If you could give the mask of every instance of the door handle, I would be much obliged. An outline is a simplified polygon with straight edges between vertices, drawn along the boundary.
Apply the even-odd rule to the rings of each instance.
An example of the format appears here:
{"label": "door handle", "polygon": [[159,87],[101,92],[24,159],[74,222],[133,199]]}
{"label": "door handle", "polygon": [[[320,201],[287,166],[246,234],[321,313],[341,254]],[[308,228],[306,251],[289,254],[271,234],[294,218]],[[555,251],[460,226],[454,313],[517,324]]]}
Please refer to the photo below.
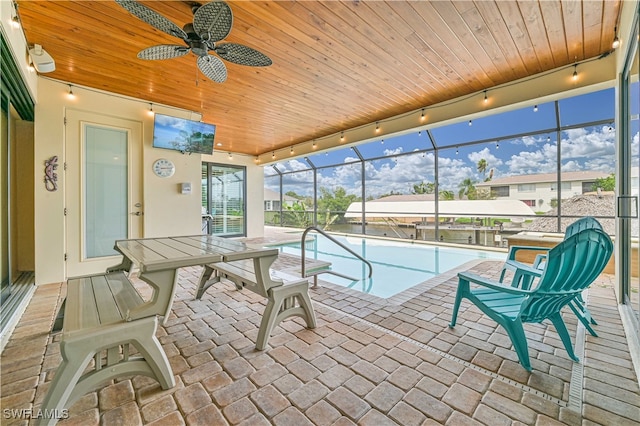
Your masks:
{"label": "door handle", "polygon": [[139,212],[131,212],[130,214],[132,215],[139,216],[143,215],[143,213],[138,211]]}

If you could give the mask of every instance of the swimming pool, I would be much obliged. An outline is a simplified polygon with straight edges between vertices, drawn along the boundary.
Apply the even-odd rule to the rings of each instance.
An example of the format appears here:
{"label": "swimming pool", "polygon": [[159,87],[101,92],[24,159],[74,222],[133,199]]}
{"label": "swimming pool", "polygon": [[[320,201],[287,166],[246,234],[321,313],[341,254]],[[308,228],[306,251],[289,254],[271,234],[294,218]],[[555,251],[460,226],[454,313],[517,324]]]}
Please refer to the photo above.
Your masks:
{"label": "swimming pool", "polygon": [[[314,240],[308,240],[305,248],[307,258],[317,259],[330,262],[332,270],[358,279],[354,281],[328,274],[320,274],[320,279],[384,298],[388,298],[429,279],[472,260],[482,259],[493,260],[506,260],[506,253],[440,246],[407,243],[389,240],[355,237],[331,236],[369,261],[373,267],[372,279],[367,278],[368,266],[322,235],[316,235]],[[278,246],[281,252],[296,255],[301,255],[300,242]]]}

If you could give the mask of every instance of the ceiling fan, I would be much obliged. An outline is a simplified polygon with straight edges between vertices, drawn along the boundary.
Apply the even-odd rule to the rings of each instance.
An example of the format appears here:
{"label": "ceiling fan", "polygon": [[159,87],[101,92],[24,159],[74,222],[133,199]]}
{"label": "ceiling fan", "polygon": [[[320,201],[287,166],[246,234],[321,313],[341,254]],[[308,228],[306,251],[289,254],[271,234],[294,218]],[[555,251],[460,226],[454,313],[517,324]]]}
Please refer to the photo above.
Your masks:
{"label": "ceiling fan", "polygon": [[[115,0],[119,5],[141,20],[162,31],[183,40],[186,45],[157,45],[144,49],[137,54],[138,58],[148,60],[161,60],[179,57],[191,52],[198,56],[197,63],[198,67],[205,76],[215,82],[222,83],[227,79],[227,70],[220,58],[237,64],[258,67],[270,66],[272,62],[268,56],[254,49],[244,45],[235,43],[218,43],[229,35],[233,21],[233,14],[228,4],[222,1],[216,1],[205,4],[193,3],[191,8],[194,16],[192,23],[187,23],[181,28],[168,19],[151,9],[133,0]],[[214,52],[219,56],[214,56],[208,52]]]}

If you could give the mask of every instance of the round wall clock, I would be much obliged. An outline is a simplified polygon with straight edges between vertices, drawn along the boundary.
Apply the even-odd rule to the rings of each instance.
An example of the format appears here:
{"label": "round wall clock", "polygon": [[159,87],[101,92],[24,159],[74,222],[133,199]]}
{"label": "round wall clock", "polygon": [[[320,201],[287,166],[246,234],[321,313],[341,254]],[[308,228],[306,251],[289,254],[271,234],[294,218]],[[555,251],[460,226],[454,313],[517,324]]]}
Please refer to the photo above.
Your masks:
{"label": "round wall clock", "polygon": [[157,160],[153,164],[153,171],[158,177],[166,178],[170,177],[174,174],[175,170],[175,166],[172,161],[167,159],[162,158]]}

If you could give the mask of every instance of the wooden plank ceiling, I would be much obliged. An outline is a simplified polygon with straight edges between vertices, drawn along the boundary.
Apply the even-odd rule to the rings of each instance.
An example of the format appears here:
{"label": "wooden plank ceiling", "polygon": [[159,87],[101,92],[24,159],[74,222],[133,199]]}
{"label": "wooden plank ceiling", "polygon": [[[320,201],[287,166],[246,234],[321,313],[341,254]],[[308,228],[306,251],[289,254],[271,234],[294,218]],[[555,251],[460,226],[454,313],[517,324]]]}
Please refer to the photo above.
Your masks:
{"label": "wooden plank ceiling", "polygon": [[[232,31],[225,41],[244,44],[267,54],[273,61],[273,66],[262,68],[248,67],[226,62],[229,77],[225,83],[214,83],[199,73],[194,54],[168,60],[148,61],[137,59],[136,52],[155,44],[181,44],[179,40],[144,23],[113,1],[19,1],[18,10],[28,43],[42,45],[56,60],[56,70],[46,76],[63,81],[201,113],[204,121],[218,125],[216,141],[224,143],[222,150],[256,155],[353,128],[569,64],[600,55],[610,50],[619,16],[620,1],[597,0],[489,1],[228,1],[234,16]],[[181,27],[192,20],[191,2],[171,1],[141,1]]]}

